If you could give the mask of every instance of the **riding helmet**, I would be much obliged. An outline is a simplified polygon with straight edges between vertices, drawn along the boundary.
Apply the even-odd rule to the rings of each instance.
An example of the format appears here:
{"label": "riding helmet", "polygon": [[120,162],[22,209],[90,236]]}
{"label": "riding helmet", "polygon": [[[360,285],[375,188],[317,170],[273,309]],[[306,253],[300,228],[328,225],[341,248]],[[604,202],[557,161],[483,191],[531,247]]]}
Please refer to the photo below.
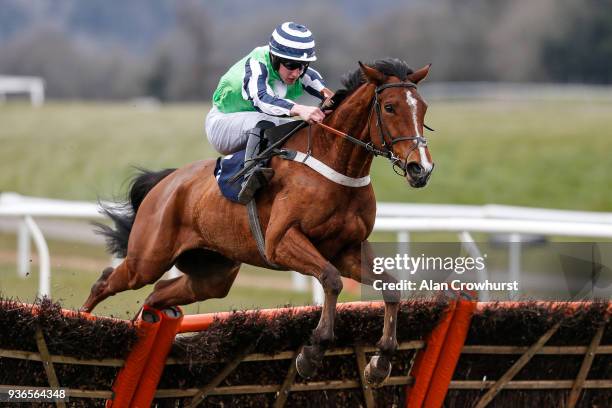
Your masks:
{"label": "riding helmet", "polygon": [[270,53],[279,57],[293,60],[309,62],[317,59],[315,55],[315,43],[314,38],[311,32],[306,26],[292,22],[284,22],[275,28],[271,35],[269,42]]}

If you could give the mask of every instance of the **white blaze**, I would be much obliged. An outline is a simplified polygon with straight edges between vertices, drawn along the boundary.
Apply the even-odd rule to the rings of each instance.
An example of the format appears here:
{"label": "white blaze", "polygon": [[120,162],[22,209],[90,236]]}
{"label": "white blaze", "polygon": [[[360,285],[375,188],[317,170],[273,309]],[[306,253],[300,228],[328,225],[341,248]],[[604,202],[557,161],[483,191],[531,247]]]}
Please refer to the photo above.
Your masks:
{"label": "white blaze", "polygon": [[[406,99],[411,111],[412,116],[412,120],[414,127],[415,136],[420,137],[423,136],[419,133],[417,117],[418,101],[411,94],[408,89],[406,92]],[[421,145],[416,139],[413,143],[418,144],[418,148],[421,160],[421,164],[425,171],[431,171],[432,167],[431,163],[428,159],[425,151],[425,147]]]}

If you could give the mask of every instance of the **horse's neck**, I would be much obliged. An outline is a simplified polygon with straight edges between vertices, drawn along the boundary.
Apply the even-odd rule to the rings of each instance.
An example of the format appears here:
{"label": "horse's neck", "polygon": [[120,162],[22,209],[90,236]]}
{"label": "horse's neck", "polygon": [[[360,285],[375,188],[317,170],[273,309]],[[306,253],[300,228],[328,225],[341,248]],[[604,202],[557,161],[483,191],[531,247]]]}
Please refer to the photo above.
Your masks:
{"label": "horse's neck", "polygon": [[[310,128],[311,147],[312,155],[337,171],[350,177],[363,177],[369,174],[373,156],[362,147],[339,136],[325,130],[321,127],[315,125]],[[365,142],[369,142],[368,118],[373,91],[370,86],[363,85],[346,99],[331,115],[328,121],[324,121],[327,125]],[[301,145],[308,142],[308,129],[305,129],[300,139]]]}

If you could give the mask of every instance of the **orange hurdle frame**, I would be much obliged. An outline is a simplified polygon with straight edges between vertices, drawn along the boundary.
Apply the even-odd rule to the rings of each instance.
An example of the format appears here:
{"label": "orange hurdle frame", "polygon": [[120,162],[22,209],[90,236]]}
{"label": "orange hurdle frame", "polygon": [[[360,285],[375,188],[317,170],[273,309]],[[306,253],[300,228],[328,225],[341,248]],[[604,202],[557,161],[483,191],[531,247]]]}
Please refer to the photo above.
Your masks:
{"label": "orange hurdle frame", "polygon": [[[107,401],[106,407],[148,407],[152,402],[165,365],[166,359],[176,334],[206,330],[216,320],[225,320],[236,312],[226,312],[184,316],[179,308],[172,308],[161,311],[145,306],[137,323],[140,340],[130,353],[123,368],[118,375],[113,386],[114,395],[112,400]],[[476,302],[462,299],[450,303],[443,319],[426,339],[426,348],[418,354],[412,371],[415,378],[415,384],[407,390],[406,407],[441,407],[467,334],[472,314],[476,308]],[[290,311],[299,313],[320,310],[321,306],[304,306],[300,307],[253,310],[243,312],[257,314],[266,318],[272,318],[279,313]],[[381,308],[385,305],[382,301],[369,302],[363,301],[338,304],[338,310],[373,308]]]}
{"label": "orange hurdle frame", "polygon": [[[157,387],[165,366],[166,359],[176,334],[206,330],[216,320],[223,320],[228,318],[235,312],[225,312],[183,316],[181,308],[171,308],[161,311],[145,306],[142,311],[137,322],[140,340],[132,350],[129,355],[124,366],[119,373],[112,387],[114,394],[112,399],[106,401],[106,407],[149,407],[154,398]],[[306,312],[320,310],[321,306],[304,306],[300,307],[252,310],[244,312],[261,315],[267,318],[272,318],[279,313],[291,310],[293,312]],[[338,310],[379,307],[383,307],[383,302],[364,302],[339,303]]]}
{"label": "orange hurdle frame", "polygon": [[[167,356],[172,346],[176,334],[206,330],[216,320],[226,320],[236,312],[226,312],[184,316],[179,306],[160,310],[145,306],[136,322],[139,340],[130,352],[125,364],[118,374],[113,385],[113,399],[107,400],[106,407],[148,407],[153,401],[159,381],[163,373]],[[523,306],[525,302],[510,301],[492,302],[478,302],[460,297],[458,300],[451,301],[441,320],[425,340],[426,347],[418,352],[411,373],[415,380],[411,387],[406,387],[406,408],[434,408],[442,406],[468,333],[473,312],[493,307],[510,308]],[[318,311],[321,306],[303,306],[303,307],[251,310],[242,313],[256,314],[269,319],[274,318],[277,314],[290,311],[294,313]],[[526,302],[544,307],[566,307],[569,312],[591,303],[584,301],[573,302]],[[338,310],[373,308],[383,308],[384,302],[363,302],[338,303]],[[96,320],[129,321],[62,309],[61,313],[68,317]],[[35,304],[24,304],[23,307],[30,308],[35,315],[41,307]],[[608,311],[612,314],[612,304],[608,305]]]}

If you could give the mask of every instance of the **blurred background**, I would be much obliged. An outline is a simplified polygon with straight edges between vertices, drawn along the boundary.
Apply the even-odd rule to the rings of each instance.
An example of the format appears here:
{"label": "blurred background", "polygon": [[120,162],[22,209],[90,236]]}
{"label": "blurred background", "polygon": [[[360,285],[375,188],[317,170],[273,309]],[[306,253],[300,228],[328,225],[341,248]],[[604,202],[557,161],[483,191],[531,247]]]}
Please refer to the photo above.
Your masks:
{"label": "blurred background", "polygon": [[[0,192],[47,198],[90,202],[123,197],[133,166],[152,168],[173,167],[217,155],[206,141],[203,125],[213,90],[224,71],[253,48],[266,43],[272,30],[280,22],[291,20],[306,24],[316,36],[318,61],[314,65],[332,88],[339,88],[342,75],[357,68],[357,63],[391,56],[405,60],[415,69],[432,62],[429,79],[419,90],[429,104],[427,123],[437,131],[427,134],[437,170],[425,190],[410,190],[381,159],[371,169],[378,201],[384,202],[475,205],[497,204],[583,211],[612,211],[612,85],[612,3],[605,1],[448,0],[296,2],[261,0],[257,2],[178,0],[89,1],[61,0],[46,1],[0,0]],[[71,307],[79,306],[98,273],[109,261],[99,236],[92,235],[90,225],[64,218],[41,216],[35,218],[48,242],[51,254],[52,294]],[[246,268],[227,300],[197,306],[197,311],[310,301],[311,294],[296,289],[289,276]],[[36,295],[39,260],[35,250],[29,259],[28,280],[16,277],[20,217],[0,215],[0,289],[4,295],[31,299]],[[134,313],[144,293],[119,295],[103,313]],[[396,240],[395,233],[376,232],[375,240]],[[449,239],[446,235],[424,232],[420,239]],[[348,290],[346,300],[358,296]]]}
{"label": "blurred background", "polygon": [[43,76],[49,98],[114,100],[146,96],[152,96],[164,101],[208,100],[220,75],[232,64],[255,46],[266,43],[271,31],[280,21],[295,20],[308,25],[315,34],[319,59],[316,65],[333,86],[338,86],[340,75],[355,67],[357,59],[367,61],[386,56],[400,57],[416,67],[433,62],[432,81],[498,81],[608,84],[612,81],[612,4],[602,0],[571,1],[567,0],[515,1],[468,0],[459,2],[448,0],[377,1],[336,1],[286,2],[263,0],[253,3],[234,0],[220,2],[208,1],[136,0],[128,2],[96,0],[84,2],[69,0],[40,1],[2,0],[0,15],[0,71],[17,75]]}

